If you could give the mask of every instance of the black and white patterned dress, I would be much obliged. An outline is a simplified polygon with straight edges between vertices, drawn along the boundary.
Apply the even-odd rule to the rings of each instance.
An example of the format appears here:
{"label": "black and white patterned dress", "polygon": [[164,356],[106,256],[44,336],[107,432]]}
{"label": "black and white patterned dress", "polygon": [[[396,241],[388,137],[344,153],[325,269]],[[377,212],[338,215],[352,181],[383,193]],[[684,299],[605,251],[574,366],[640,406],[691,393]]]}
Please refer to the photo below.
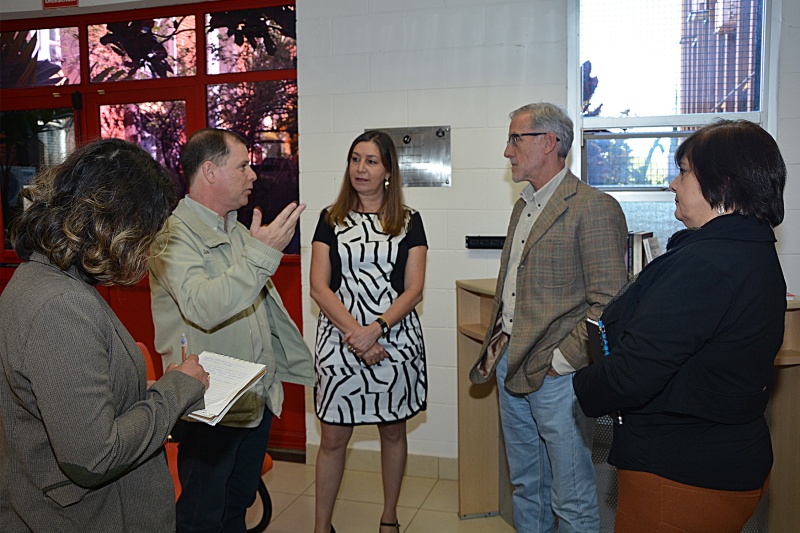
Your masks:
{"label": "black and white patterned dress", "polygon": [[[347,350],[341,341],[343,334],[321,312],[318,321],[315,355],[316,377],[316,414],[323,422],[346,425],[372,424],[405,420],[426,408],[427,384],[425,350],[421,326],[417,312],[413,310],[390,330],[388,337],[378,339],[390,357],[370,367]],[[351,212],[343,224],[332,227],[324,220],[328,210],[322,210],[313,240],[330,245],[331,275],[330,288],[361,325],[368,325],[384,312],[404,290],[404,278],[409,248],[428,245],[419,212],[411,212],[405,232],[393,237],[382,232],[378,214]]]}

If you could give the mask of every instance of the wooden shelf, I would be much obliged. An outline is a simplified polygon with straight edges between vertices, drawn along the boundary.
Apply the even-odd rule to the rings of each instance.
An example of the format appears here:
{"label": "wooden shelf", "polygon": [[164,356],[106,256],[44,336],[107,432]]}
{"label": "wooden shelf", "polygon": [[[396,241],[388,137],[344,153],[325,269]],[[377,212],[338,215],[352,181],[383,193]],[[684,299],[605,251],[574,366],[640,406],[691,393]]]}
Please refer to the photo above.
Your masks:
{"label": "wooden shelf", "polygon": [[464,324],[458,325],[458,332],[478,342],[482,343],[485,335],[487,331],[488,325],[476,323],[477,324]]}
{"label": "wooden shelf", "polygon": [[797,408],[800,403],[800,301],[788,301],[785,316],[785,328],[783,344],[775,360],[776,380],[770,402],[770,431],[773,445],[774,461],[770,483],[768,510],[768,530],[778,532],[800,531],[800,513],[796,512],[800,504],[800,435],[800,413]]}
{"label": "wooden shelf", "polygon": [[459,474],[458,479],[459,490],[458,513],[461,518],[495,515],[502,512],[505,496],[508,491],[499,489],[508,485],[501,480],[502,456],[496,383],[494,379],[479,385],[472,384],[469,379],[469,372],[479,356],[483,341],[490,326],[496,280],[492,279],[456,280],[457,309],[458,435]]}
{"label": "wooden shelf", "polygon": [[774,362],[775,366],[785,366],[800,365],[800,351],[787,349],[783,349],[779,351],[779,352]]}

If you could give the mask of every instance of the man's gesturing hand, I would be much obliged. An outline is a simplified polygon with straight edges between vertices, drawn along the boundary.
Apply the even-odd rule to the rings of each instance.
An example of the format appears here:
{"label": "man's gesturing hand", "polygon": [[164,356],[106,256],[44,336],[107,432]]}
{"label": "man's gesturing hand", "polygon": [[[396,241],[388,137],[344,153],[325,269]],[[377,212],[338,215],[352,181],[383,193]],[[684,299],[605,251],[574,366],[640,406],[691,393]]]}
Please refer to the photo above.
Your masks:
{"label": "man's gesturing hand", "polygon": [[278,214],[274,220],[268,225],[261,225],[262,219],[262,213],[260,208],[255,208],[252,215],[252,221],[250,227],[250,232],[252,236],[267,245],[282,252],[291,240],[295,232],[296,225],[300,215],[305,209],[305,204],[299,204],[292,202]]}

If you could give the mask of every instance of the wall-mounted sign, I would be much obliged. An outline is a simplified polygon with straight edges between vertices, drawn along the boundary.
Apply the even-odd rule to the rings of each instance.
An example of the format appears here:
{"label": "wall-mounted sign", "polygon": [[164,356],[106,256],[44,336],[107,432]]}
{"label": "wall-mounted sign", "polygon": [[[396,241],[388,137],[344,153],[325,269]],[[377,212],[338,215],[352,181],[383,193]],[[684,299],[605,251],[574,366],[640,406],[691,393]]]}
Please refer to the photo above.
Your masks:
{"label": "wall-mounted sign", "polygon": [[451,186],[451,126],[433,126],[428,127],[388,128],[383,129],[394,141],[398,156],[399,164],[404,186],[409,187],[438,187]]}
{"label": "wall-mounted sign", "polygon": [[78,7],[78,0],[42,0],[43,9],[51,9],[69,7]]}

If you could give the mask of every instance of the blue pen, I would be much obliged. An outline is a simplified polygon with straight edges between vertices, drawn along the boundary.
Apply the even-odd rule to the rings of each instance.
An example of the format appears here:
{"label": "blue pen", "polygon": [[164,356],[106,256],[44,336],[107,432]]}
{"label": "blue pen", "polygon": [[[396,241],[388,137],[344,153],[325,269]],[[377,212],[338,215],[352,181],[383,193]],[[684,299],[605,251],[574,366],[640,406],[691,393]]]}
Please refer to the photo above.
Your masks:
{"label": "blue pen", "polygon": [[187,340],[184,332],[183,334],[182,332],[180,341],[181,347],[182,361],[185,361],[187,356]]}

